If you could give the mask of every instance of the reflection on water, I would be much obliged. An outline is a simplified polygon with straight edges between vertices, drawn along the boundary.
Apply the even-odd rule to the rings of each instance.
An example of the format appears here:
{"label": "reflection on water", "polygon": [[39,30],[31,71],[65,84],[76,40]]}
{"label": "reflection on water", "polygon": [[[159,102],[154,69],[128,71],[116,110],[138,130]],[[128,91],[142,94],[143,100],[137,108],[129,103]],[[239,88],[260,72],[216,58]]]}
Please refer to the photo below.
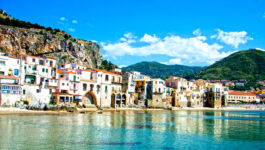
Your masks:
{"label": "reflection on water", "polygon": [[265,145],[265,112],[261,111],[169,111],[120,111],[118,112],[111,112],[64,115],[6,115],[0,116],[0,149],[92,149],[148,149],[181,149],[185,148],[190,149],[243,149],[262,149]]}

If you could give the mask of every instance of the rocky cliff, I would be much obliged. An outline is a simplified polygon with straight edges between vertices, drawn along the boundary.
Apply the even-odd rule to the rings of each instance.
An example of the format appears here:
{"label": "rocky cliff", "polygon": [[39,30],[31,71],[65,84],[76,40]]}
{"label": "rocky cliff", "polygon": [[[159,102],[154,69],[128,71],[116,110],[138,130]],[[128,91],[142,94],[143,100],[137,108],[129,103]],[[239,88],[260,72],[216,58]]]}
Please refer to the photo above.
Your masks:
{"label": "rocky cliff", "polygon": [[99,67],[102,62],[102,57],[100,48],[98,44],[88,41],[73,38],[67,34],[67,36],[60,36],[57,34],[53,34],[43,29],[28,29],[15,27],[5,26],[0,26],[0,52],[6,52],[16,54],[27,54],[39,56],[40,55],[48,55],[57,57],[58,64],[71,63],[75,63],[84,65],[90,67]]}
{"label": "rocky cliff", "polygon": [[101,50],[98,44],[93,42],[73,38],[67,33],[58,29],[53,29],[50,27],[45,27],[38,24],[37,23],[33,24],[32,23],[13,18],[4,11],[5,10],[0,9],[0,51],[2,52],[16,54],[28,54],[38,56],[45,55],[56,56],[58,64],[73,63],[84,65],[90,67],[99,68],[101,66],[102,62]]}

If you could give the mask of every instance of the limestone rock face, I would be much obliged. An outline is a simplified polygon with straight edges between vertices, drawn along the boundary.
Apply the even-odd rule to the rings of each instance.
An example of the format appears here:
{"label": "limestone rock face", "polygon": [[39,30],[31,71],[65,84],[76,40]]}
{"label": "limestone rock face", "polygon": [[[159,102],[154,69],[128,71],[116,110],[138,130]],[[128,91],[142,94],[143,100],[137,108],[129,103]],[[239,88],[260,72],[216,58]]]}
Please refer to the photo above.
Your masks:
{"label": "limestone rock face", "polygon": [[96,43],[89,41],[66,37],[62,35],[53,34],[44,30],[38,29],[27,29],[0,25],[0,51],[9,53],[18,54],[26,54],[38,56],[47,55],[56,57],[58,64],[73,63],[80,64],[88,67],[92,67],[96,68],[100,66],[102,62],[102,58],[100,46]]}

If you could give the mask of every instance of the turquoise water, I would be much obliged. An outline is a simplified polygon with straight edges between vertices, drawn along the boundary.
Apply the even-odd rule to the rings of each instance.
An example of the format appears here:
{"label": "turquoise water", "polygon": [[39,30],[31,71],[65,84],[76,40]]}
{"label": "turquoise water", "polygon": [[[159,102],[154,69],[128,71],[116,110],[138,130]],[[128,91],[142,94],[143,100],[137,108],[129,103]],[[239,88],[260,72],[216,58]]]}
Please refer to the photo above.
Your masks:
{"label": "turquoise water", "polygon": [[265,111],[148,111],[122,111],[118,112],[111,112],[63,115],[0,115],[0,149],[116,149],[162,149],[166,150],[183,149],[265,149]]}

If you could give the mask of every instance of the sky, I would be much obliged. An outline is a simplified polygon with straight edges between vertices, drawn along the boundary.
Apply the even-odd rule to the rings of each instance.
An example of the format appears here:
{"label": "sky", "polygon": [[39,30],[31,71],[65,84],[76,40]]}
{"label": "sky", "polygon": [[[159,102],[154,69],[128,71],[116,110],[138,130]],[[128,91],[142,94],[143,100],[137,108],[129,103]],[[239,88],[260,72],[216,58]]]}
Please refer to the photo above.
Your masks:
{"label": "sky", "polygon": [[69,33],[74,37],[97,42],[101,48],[103,58],[112,62],[118,66],[123,67],[143,61],[156,61],[165,64],[172,65],[176,64],[192,66],[208,66],[234,52],[251,48],[265,49],[265,0],[161,0],[74,0],[54,1],[47,0],[43,1],[29,0],[0,0],[0,8],[4,10],[13,17],[18,19],[40,24],[47,27],[58,28]]}

